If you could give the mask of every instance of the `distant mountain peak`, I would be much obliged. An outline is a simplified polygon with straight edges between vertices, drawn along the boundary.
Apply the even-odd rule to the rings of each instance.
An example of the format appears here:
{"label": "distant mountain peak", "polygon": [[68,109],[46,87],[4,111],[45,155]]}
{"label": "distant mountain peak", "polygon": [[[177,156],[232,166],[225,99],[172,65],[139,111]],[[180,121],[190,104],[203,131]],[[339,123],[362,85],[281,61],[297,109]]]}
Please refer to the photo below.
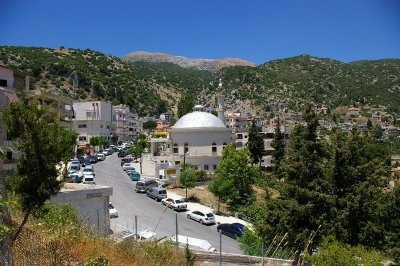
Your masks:
{"label": "distant mountain peak", "polygon": [[127,61],[134,62],[138,61],[153,62],[167,62],[172,63],[184,68],[194,68],[202,70],[208,70],[212,71],[214,70],[218,70],[224,67],[235,66],[249,66],[253,67],[257,65],[249,61],[237,58],[211,59],[195,59],[189,58],[182,56],[176,56],[165,53],[161,53],[155,52],[156,53],[141,51],[137,51],[122,57],[122,59]]}

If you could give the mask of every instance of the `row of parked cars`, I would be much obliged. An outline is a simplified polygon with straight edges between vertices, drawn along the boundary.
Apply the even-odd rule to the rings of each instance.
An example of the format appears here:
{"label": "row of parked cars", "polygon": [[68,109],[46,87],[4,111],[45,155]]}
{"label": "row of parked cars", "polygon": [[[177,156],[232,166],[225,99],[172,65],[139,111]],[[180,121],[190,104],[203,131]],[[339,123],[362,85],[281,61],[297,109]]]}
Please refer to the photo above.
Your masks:
{"label": "row of parked cars", "polygon": [[[144,192],[148,197],[161,202],[165,206],[170,208],[175,211],[187,211],[187,203],[181,198],[173,198],[167,196],[167,190],[164,188],[159,186],[157,181],[153,179],[147,179],[136,182],[136,192]],[[214,213],[200,210],[192,210],[194,211],[189,211],[186,215],[187,218],[199,222],[200,224],[204,224],[211,225],[216,223]],[[242,236],[244,226],[239,223],[223,223],[217,225],[217,232],[221,232],[221,233],[233,238],[240,237]]]}

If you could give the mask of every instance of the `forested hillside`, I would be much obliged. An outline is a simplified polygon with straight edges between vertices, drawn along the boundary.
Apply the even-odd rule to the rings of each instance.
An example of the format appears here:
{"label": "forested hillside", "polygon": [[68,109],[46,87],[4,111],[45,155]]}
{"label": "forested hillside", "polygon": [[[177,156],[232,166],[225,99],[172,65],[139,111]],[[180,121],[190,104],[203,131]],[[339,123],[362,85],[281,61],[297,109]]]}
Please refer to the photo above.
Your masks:
{"label": "forested hillside", "polygon": [[62,48],[54,49],[30,47],[16,47],[0,46],[0,63],[21,70],[32,76],[32,88],[58,87],[75,99],[100,99],[118,104],[126,104],[141,115],[155,115],[165,112],[175,112],[177,103],[183,93],[190,93],[203,105],[215,106],[215,96],[219,78],[221,78],[224,86],[228,109],[262,115],[269,111],[282,106],[298,111],[302,110],[306,104],[313,103],[317,105],[326,104],[332,110],[339,106],[352,104],[358,102],[373,105],[382,105],[387,107],[390,113],[400,114],[400,59],[391,59],[343,63],[330,59],[317,58],[305,55],[284,59],[271,61],[255,67],[249,66],[239,66],[225,67],[218,71],[199,70],[193,67],[185,68],[171,63],[138,61],[130,62],[111,55],[106,55],[89,49],[83,50]]}

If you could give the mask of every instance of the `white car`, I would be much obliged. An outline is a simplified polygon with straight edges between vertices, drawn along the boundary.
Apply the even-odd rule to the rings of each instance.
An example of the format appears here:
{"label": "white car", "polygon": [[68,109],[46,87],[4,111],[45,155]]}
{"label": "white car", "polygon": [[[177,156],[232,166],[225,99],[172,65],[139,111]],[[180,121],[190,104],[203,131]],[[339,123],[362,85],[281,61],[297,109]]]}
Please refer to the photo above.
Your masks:
{"label": "white car", "polygon": [[202,224],[215,224],[215,216],[210,212],[204,212],[196,210],[187,214],[187,218],[190,219],[197,221]]}
{"label": "white car", "polygon": [[112,202],[109,202],[109,214],[110,218],[116,218],[118,217],[118,213],[117,209],[114,206]]}
{"label": "white car", "polygon": [[128,169],[126,168],[134,167],[130,164],[132,163],[125,163],[122,165],[122,169],[125,171]]}
{"label": "white car", "polygon": [[162,204],[176,211],[184,211],[187,209],[187,205],[184,201],[184,200],[180,198],[181,199],[166,198],[164,199],[162,199],[161,202]]}
{"label": "white car", "polygon": [[96,184],[95,181],[94,175],[84,175],[82,182],[84,184]]}

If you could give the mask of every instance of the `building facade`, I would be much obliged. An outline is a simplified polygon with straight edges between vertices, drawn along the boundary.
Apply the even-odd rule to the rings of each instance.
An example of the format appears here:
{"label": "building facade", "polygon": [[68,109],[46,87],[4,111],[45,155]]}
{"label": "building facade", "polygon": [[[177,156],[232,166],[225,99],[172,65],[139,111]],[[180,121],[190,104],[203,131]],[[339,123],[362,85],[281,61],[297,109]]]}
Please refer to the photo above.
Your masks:
{"label": "building facade", "polygon": [[114,119],[113,117],[115,131],[114,132],[115,141],[118,143],[130,142],[135,140],[137,135],[141,132],[142,125],[141,121],[136,113],[131,112],[129,107],[123,104],[119,105],[113,106],[114,112]]}
{"label": "building facade", "polygon": [[111,142],[113,138],[114,129],[113,128],[113,109],[112,104],[108,102],[96,101],[89,101],[85,102],[73,102],[73,108],[75,112],[75,117],[73,121],[72,129],[78,133],[77,149],[77,153],[80,154],[88,153],[90,146],[90,138],[96,136],[103,137]]}

